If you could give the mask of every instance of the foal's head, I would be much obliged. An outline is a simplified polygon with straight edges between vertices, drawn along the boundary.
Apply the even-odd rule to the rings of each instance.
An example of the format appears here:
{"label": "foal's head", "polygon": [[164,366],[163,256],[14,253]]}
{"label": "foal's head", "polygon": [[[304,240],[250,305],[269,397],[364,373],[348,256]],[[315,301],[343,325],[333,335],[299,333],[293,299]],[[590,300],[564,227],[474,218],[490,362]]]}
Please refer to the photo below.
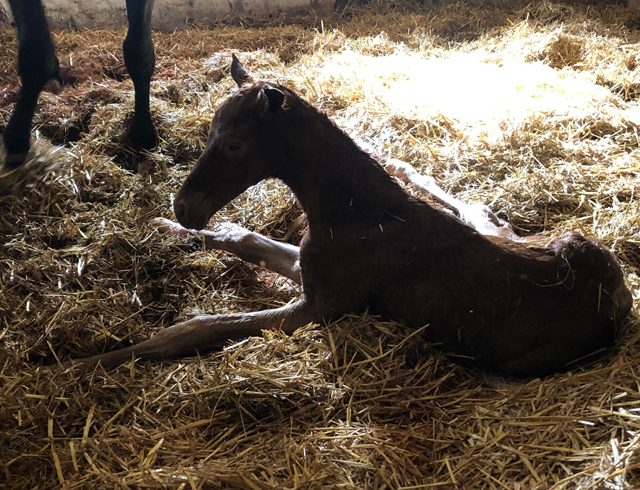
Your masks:
{"label": "foal's head", "polygon": [[277,165],[285,159],[285,147],[279,143],[278,131],[279,121],[284,115],[285,89],[263,82],[254,82],[234,55],[230,73],[240,89],[221,105],[214,115],[205,149],[180,190],[174,204],[174,210],[179,223],[188,228],[202,229],[217,211],[250,186],[268,177],[277,175]]}

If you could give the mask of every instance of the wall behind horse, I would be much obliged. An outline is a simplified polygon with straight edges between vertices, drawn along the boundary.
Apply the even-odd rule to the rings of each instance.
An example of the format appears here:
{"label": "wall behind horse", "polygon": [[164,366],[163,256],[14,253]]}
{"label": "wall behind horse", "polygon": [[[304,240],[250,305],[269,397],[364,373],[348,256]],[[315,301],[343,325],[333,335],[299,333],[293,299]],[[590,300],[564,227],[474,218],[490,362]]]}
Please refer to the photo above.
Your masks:
{"label": "wall behind horse", "polygon": [[[333,6],[335,0],[156,0],[153,15],[153,26],[158,29],[167,30],[184,27],[194,22],[205,25],[228,16],[242,15],[252,18],[264,18],[284,12],[295,13],[313,10],[320,15],[325,15]],[[43,0],[50,28],[78,28],[119,27],[126,24],[126,13],[125,0]],[[8,0],[0,0],[0,6],[9,14]]]}

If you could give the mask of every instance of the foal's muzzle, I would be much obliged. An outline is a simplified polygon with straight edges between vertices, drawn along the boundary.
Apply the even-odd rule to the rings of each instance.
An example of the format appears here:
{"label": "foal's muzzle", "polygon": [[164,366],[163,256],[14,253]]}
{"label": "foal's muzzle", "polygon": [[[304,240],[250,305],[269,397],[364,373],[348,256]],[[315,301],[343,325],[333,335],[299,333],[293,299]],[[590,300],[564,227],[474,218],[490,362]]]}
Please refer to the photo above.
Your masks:
{"label": "foal's muzzle", "polygon": [[181,191],[176,198],[174,205],[174,212],[179,223],[186,228],[200,230],[206,226],[211,216],[208,211],[206,204],[206,194],[202,192],[193,192],[184,198]]}

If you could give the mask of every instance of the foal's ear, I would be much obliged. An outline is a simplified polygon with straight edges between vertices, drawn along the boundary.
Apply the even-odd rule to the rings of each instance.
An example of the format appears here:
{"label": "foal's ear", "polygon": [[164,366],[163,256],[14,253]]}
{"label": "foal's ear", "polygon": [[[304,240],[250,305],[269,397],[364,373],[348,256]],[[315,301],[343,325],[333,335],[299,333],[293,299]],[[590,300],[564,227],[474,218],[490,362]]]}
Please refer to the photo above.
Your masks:
{"label": "foal's ear", "polygon": [[267,96],[269,109],[272,112],[276,112],[281,108],[285,98],[284,93],[280,90],[265,84],[264,91],[265,95]]}
{"label": "foal's ear", "polygon": [[231,75],[233,79],[241,89],[245,85],[253,83],[253,78],[249,75],[247,73],[239,61],[235,54],[232,54]]}

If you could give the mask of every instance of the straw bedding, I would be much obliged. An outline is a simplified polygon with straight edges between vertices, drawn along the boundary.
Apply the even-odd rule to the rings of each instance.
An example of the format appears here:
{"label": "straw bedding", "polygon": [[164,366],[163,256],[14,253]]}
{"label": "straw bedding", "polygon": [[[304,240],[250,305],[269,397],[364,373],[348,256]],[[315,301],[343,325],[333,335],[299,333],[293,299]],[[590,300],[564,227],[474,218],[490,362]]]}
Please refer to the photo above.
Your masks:
{"label": "straw bedding", "polygon": [[[0,488],[248,488],[492,489],[545,488],[627,489],[640,487],[640,341],[636,319],[631,320],[612,352],[588,365],[545,379],[509,380],[462,368],[401,326],[372,317],[348,317],[330,326],[308,325],[289,338],[274,331],[198,358],[150,363],[130,362],[115,370],[43,370],[42,365],[129,345],[193,314],[250,311],[283,305],[300,295],[298,286],[223,253],[206,253],[187,239],[157,234],[148,223],[154,216],[172,216],[171,200],[204,146],[211,115],[234,86],[227,75],[230,52],[235,51],[253,74],[286,84],[328,113],[374,155],[407,160],[463,199],[485,202],[524,234],[577,230],[603,240],[620,258],[638,309],[640,286],[639,13],[619,7],[546,2],[412,7],[381,2],[366,7],[349,7],[330,18],[274,19],[259,25],[242,19],[211,29],[193,28],[169,34],[154,33],[158,61],[152,87],[152,110],[161,140],[158,149],[136,156],[123,138],[134,99],[121,56],[122,31],[57,32],[54,37],[68,85],[60,95],[42,94],[28,169],[0,178]],[[209,224],[228,220],[281,239],[291,230],[302,212],[291,193],[277,182],[262,182],[234,201]],[[5,127],[17,92],[15,33],[0,32],[0,132]]]}

